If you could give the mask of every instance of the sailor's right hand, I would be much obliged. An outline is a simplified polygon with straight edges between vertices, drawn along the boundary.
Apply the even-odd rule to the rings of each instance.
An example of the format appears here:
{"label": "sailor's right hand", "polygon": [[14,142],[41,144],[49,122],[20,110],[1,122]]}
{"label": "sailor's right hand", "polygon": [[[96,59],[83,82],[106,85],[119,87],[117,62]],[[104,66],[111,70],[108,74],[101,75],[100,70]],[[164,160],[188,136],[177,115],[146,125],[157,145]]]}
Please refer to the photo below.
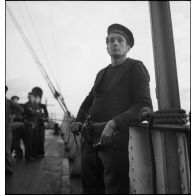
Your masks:
{"label": "sailor's right hand", "polygon": [[72,122],[70,129],[71,129],[71,132],[77,135],[79,135],[80,130],[83,124],[80,122]]}

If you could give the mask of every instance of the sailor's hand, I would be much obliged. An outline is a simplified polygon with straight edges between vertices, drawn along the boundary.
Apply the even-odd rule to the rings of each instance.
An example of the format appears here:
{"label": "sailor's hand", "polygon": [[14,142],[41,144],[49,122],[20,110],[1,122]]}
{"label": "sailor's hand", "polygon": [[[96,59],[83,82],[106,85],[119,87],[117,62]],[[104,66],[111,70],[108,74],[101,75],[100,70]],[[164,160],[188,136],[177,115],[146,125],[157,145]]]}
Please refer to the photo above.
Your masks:
{"label": "sailor's hand", "polygon": [[100,140],[101,145],[107,145],[111,143],[112,141],[112,137],[114,133],[114,131],[116,127],[116,125],[114,121],[112,120],[108,122],[105,127],[102,133]]}
{"label": "sailor's hand", "polygon": [[70,129],[71,127],[71,132],[77,135],[79,135],[79,133],[80,129],[83,124],[80,122],[72,122],[71,126]]}
{"label": "sailor's hand", "polygon": [[139,121],[141,122],[149,119],[149,118],[153,112],[153,110],[147,107],[143,107],[140,111]]}

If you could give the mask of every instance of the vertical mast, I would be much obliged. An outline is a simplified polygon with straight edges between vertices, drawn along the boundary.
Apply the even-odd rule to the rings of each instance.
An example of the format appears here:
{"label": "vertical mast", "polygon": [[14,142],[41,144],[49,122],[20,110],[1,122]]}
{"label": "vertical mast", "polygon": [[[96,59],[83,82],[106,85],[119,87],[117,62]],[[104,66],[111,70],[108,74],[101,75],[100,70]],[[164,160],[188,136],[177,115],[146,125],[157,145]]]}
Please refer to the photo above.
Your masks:
{"label": "vertical mast", "polygon": [[[163,110],[175,108],[180,108],[180,101],[178,83],[176,62],[173,35],[171,17],[169,1],[150,1],[149,3],[151,24],[154,57],[155,67],[156,82],[157,88],[156,93],[158,101],[158,106],[159,110]],[[180,172],[181,168],[178,152],[178,147],[179,139],[183,142],[183,138],[179,138],[180,135],[170,131],[165,132],[161,132],[155,137],[156,141],[158,138],[159,142],[155,148],[157,152],[162,154],[162,163],[158,165],[157,181],[159,193],[174,194],[178,193],[179,194],[183,192],[181,179],[182,177]],[[189,189],[184,189],[187,191]]]}

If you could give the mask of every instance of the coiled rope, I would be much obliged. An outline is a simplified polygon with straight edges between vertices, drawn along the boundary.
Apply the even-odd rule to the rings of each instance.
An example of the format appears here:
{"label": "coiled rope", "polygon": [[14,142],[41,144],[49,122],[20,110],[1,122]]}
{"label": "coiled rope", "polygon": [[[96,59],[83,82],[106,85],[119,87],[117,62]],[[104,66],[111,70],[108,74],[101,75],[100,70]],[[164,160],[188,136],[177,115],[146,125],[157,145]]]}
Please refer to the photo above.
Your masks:
{"label": "coiled rope", "polygon": [[151,114],[151,116],[153,119],[153,123],[156,124],[186,124],[188,121],[187,117],[188,117],[185,110],[181,109],[173,109],[169,110],[157,111]]}
{"label": "coiled rope", "polygon": [[152,170],[152,188],[153,194],[157,194],[157,183],[156,168],[156,164],[154,150],[152,138],[152,134],[151,130],[152,130],[154,124],[186,124],[188,121],[188,117],[185,110],[181,109],[173,109],[158,111],[154,112],[150,109],[146,107],[145,107],[140,111],[141,115],[141,121],[148,120],[147,137],[149,145],[150,155]]}

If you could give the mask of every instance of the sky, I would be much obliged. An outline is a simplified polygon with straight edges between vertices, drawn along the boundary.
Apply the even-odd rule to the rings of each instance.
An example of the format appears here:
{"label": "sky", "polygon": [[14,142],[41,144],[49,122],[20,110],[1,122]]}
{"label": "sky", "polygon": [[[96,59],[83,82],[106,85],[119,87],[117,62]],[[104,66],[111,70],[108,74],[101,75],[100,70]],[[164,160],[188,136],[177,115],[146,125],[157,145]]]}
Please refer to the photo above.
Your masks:
{"label": "sky", "polygon": [[[155,111],[157,108],[157,102],[155,92],[155,76],[149,13],[148,2],[140,1],[123,1],[87,2],[71,1],[67,2],[63,1],[26,1],[15,1],[11,2],[6,2],[20,25],[31,44],[53,83],[60,91],[63,96],[67,106],[71,113],[76,115],[80,105],[91,89],[98,71],[110,64],[110,58],[106,50],[106,44],[105,40],[108,26],[113,23],[119,23],[129,28],[134,33],[135,44],[128,54],[128,57],[140,60],[144,63],[149,72],[151,80],[150,85],[152,99]],[[43,103],[47,100],[49,113],[50,112],[59,114],[55,117],[62,117],[63,113],[56,101],[53,97],[44,79],[20,35],[13,23],[8,12],[6,12],[6,82],[9,88],[7,96],[18,95],[22,103],[27,102],[27,94],[35,86],[39,86],[44,90]],[[189,111],[190,109],[190,1],[172,1],[170,3],[175,46],[178,78],[180,95],[181,107]]]}

